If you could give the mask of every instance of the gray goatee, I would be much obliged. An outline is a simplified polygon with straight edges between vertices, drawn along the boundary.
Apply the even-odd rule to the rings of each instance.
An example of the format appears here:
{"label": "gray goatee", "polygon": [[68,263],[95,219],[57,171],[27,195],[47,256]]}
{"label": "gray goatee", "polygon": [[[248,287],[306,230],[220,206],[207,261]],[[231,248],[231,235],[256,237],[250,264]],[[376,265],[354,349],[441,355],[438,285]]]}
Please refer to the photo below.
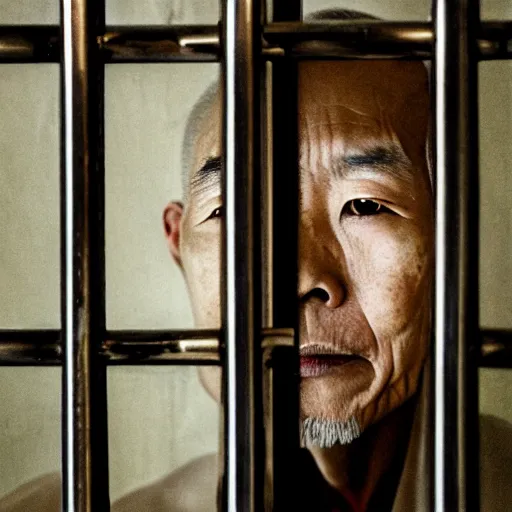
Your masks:
{"label": "gray goatee", "polygon": [[344,445],[349,444],[359,437],[361,433],[359,425],[355,417],[351,417],[347,422],[312,417],[308,417],[302,422],[301,429],[301,446],[306,447],[317,446],[321,448],[329,448],[333,446],[337,443]]}

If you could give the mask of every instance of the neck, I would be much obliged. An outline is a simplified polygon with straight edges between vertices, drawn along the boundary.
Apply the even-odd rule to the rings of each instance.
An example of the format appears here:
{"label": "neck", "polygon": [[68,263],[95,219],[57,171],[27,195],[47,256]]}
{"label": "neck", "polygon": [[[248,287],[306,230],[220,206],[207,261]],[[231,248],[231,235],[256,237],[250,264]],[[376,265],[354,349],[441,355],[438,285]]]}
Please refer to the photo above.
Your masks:
{"label": "neck", "polygon": [[[324,448],[312,447],[310,451],[321,473],[330,486],[339,492],[352,509],[357,512],[367,510],[370,500],[379,490],[379,485],[384,474],[391,472],[390,478],[397,486],[408,442],[415,406],[414,398],[388,415],[381,421],[367,429],[360,438],[348,445],[337,445],[331,448]],[[387,486],[386,492],[390,491],[393,495],[396,489],[391,489]]]}

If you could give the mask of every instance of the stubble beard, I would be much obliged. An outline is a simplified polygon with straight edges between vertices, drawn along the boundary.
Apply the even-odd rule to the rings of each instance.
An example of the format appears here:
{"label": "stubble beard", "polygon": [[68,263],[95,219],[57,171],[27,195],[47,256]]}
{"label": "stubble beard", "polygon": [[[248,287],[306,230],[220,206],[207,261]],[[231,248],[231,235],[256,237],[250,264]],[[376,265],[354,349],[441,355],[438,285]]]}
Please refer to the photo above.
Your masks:
{"label": "stubble beard", "polygon": [[308,417],[303,420],[301,425],[300,434],[301,447],[312,447],[329,448],[337,444],[346,445],[351,443],[360,436],[361,430],[358,422],[353,415],[348,421],[342,421],[313,417]]}

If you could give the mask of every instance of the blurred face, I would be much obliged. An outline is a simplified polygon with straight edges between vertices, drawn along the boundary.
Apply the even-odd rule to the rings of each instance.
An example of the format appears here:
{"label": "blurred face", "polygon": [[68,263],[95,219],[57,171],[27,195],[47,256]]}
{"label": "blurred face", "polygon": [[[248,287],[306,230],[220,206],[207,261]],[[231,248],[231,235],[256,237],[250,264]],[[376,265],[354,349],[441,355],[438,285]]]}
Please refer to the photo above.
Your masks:
{"label": "blurred face", "polygon": [[[299,81],[300,185],[299,282],[301,378],[301,420],[311,428],[306,440],[314,442],[314,430],[326,422],[337,426],[343,434],[333,442],[347,442],[365,428],[396,408],[415,392],[427,352],[430,330],[430,290],[433,256],[433,218],[431,188],[425,154],[429,105],[426,70],[420,63],[358,62],[310,62],[300,64]],[[171,250],[183,269],[190,292],[197,328],[218,328],[220,324],[220,250],[222,223],[222,207],[220,179],[220,102],[218,97],[201,126],[195,143],[196,155],[192,165],[187,204],[183,210],[178,205],[170,205],[166,212],[166,227]],[[200,372],[203,383],[215,397],[219,394],[219,368],[203,367]]]}

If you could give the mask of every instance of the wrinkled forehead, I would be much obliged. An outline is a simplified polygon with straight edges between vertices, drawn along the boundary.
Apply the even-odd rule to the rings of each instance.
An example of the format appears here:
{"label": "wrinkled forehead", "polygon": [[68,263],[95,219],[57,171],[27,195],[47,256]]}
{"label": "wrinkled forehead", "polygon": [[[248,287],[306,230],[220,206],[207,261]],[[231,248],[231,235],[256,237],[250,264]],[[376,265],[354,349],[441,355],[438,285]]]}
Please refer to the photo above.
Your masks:
{"label": "wrinkled forehead", "polygon": [[311,150],[311,146],[322,144],[326,138],[334,139],[348,151],[390,143],[399,144],[412,162],[425,158],[425,147],[429,118],[428,76],[424,64],[415,62],[348,61],[344,62],[308,62],[300,65],[299,80],[299,124],[302,152]]}
{"label": "wrinkled forehead", "polygon": [[[304,146],[322,145],[326,137],[336,137],[349,146],[378,145],[380,139],[386,142],[390,139],[399,143],[411,160],[424,159],[429,117],[428,77],[424,64],[416,62],[355,61],[303,62],[299,64],[298,105],[301,153]],[[221,97],[219,91],[199,127],[195,145],[196,149],[193,169],[197,170],[209,158],[219,156],[221,151]]]}

